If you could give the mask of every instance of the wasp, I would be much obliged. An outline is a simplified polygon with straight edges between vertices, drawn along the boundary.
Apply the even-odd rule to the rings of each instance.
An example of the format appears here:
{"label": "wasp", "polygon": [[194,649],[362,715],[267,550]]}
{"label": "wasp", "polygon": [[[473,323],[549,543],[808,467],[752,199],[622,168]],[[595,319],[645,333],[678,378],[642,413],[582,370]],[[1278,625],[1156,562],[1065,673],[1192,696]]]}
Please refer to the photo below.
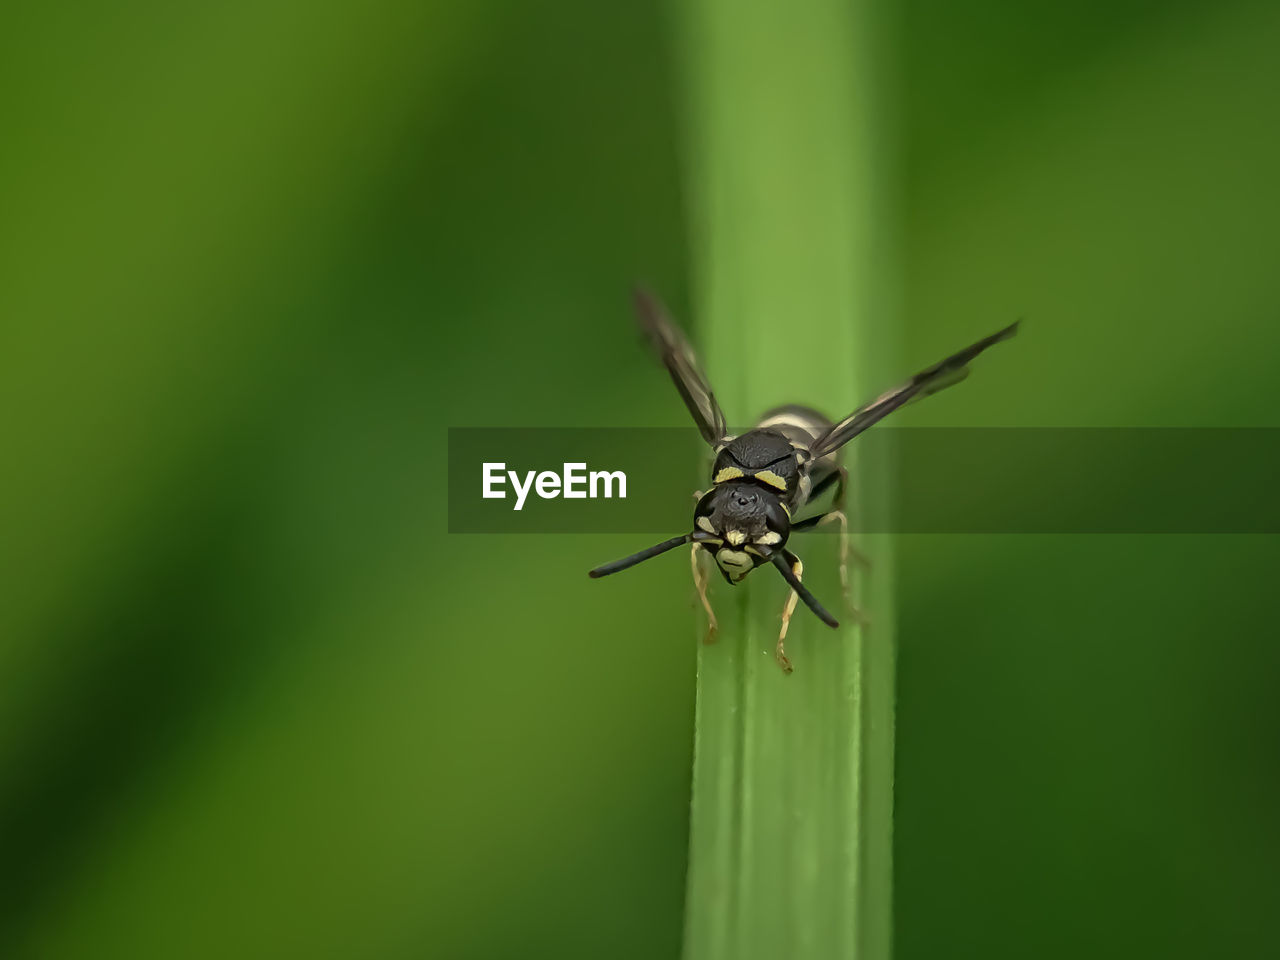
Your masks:
{"label": "wasp", "polygon": [[[692,530],[590,571],[592,579],[607,576],[684,545],[692,544],[691,562],[698,595],[709,618],[708,643],[716,637],[717,621],[707,596],[707,577],[698,563],[699,550],[709,552],[727,583],[737,585],[755,568],[772,564],[790,587],[774,656],[785,673],[793,671],[783,645],[798,598],[826,625],[836,629],[839,623],[802,583],[803,563],[787,546],[790,534],[837,522],[841,530],[840,578],[848,602],[848,524],[843,505],[850,474],[837,457],[843,446],[896,409],[959,382],[969,374],[969,362],[991,346],[1016,335],[1017,322],[932,365],[834,423],[816,410],[803,405],[788,405],[767,411],[752,429],[734,436],[690,345],[656,296],[641,288],[634,293],[635,311],[640,327],[670,375],[702,437],[715,453],[709,491],[696,493]],[[834,487],[831,509],[798,520],[793,519],[818,497]]]}

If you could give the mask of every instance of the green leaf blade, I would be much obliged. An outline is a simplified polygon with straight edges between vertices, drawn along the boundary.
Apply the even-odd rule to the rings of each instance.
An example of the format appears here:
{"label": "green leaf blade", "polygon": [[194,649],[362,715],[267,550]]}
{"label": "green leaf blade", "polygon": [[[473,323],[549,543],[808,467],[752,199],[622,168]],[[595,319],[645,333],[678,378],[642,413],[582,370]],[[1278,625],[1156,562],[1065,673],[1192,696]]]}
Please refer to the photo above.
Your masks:
{"label": "green leaf blade", "polygon": [[[770,406],[801,401],[838,418],[900,376],[887,361],[894,338],[883,331],[892,284],[888,243],[877,229],[884,221],[883,150],[871,39],[879,29],[874,7],[813,0],[784,8],[697,0],[676,12],[681,44],[695,286],[693,301],[709,374],[734,425],[749,423]],[[843,622],[834,632],[798,605],[786,642],[796,672],[784,676],[772,656],[787,588],[775,572],[762,569],[737,588],[715,581],[712,598],[721,620],[720,642],[700,651],[685,950],[687,960],[880,958],[890,954],[893,651],[889,540],[884,537],[855,539],[876,562],[870,576],[855,576],[855,601],[872,620],[870,632],[855,626],[840,600],[837,536],[799,533],[791,544],[805,563],[805,582]],[[845,455],[854,477],[850,518],[885,488],[885,467]]]}

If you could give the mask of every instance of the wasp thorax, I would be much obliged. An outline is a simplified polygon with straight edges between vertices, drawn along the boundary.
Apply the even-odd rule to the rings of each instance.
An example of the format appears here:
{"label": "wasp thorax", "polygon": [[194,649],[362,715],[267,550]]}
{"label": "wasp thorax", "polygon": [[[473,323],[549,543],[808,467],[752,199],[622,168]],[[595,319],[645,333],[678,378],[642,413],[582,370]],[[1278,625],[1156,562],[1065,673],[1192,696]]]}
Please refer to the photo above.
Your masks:
{"label": "wasp thorax", "polygon": [[789,532],[789,518],[777,496],[754,483],[728,483],[719,485],[701,499],[695,511],[695,539],[714,554],[718,566],[730,582],[738,582],[753,568],[766,561],[772,551],[782,547]]}

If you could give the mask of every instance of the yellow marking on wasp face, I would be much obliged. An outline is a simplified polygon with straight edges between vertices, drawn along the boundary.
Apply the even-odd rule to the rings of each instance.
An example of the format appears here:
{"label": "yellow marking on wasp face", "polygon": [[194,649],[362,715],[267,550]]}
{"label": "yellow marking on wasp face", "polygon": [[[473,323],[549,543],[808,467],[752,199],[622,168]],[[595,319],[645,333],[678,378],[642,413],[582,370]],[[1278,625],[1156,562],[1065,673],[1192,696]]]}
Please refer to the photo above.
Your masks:
{"label": "yellow marking on wasp face", "polygon": [[742,531],[734,530],[726,531],[725,537],[729,543],[736,546],[741,544],[746,540],[746,536]]}
{"label": "yellow marking on wasp face", "polygon": [[755,556],[764,556],[752,544],[747,544],[744,549],[746,552]]}
{"label": "yellow marking on wasp face", "polygon": [[714,483],[720,483],[725,481],[742,477],[744,475],[742,470],[736,467],[730,466],[721,469],[714,478]]}
{"label": "yellow marking on wasp face", "polygon": [[755,542],[760,545],[773,545],[781,542],[781,534],[776,532],[768,532],[756,538]]}
{"label": "yellow marking on wasp face", "polygon": [[747,553],[723,548],[716,553],[717,562],[730,576],[734,581],[741,580],[753,567],[753,562]]}
{"label": "yellow marking on wasp face", "polygon": [[770,470],[762,470],[754,474],[754,478],[770,485],[784,491],[787,489],[787,481],[775,472]]}
{"label": "yellow marking on wasp face", "polygon": [[704,516],[698,516],[696,522],[697,526],[707,533],[716,533],[716,529],[708,517]]}

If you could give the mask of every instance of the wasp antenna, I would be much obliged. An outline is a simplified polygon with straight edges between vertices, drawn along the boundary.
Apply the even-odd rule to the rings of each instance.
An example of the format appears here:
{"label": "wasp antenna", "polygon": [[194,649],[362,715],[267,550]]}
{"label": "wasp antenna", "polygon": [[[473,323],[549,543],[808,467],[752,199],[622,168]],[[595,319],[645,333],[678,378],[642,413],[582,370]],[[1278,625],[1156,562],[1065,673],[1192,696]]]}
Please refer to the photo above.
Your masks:
{"label": "wasp antenna", "polygon": [[838,622],[821,604],[803,584],[794,572],[786,556],[786,551],[777,551],[770,556],[771,561],[798,596],[815,615],[830,627],[835,628],[839,626]]}
{"label": "wasp antenna", "polygon": [[600,578],[629,568],[639,563],[668,551],[691,541],[693,534],[685,534],[668,540],[645,549],[627,557],[600,566],[588,572],[591,578]]}
{"label": "wasp antenna", "polygon": [[1020,317],[1013,323],[988,338],[991,343],[1001,342],[1016,336],[1024,319]]}

